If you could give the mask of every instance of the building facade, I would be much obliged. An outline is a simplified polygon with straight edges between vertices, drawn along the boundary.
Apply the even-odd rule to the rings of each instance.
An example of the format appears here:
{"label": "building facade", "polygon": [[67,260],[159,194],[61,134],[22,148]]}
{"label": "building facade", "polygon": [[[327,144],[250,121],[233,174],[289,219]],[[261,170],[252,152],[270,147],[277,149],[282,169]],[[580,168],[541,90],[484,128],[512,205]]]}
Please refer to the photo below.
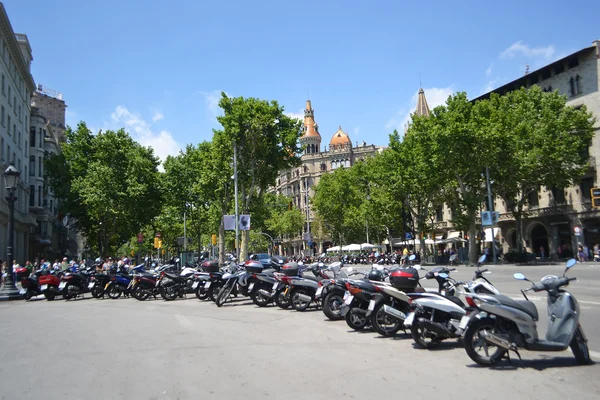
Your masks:
{"label": "building facade", "polygon": [[[35,89],[35,84],[31,74],[32,51],[26,35],[14,33],[3,5],[0,2],[0,77],[1,81],[0,92],[0,159],[3,172],[11,162],[21,173],[19,185],[15,194],[17,198],[15,205],[15,230],[13,256],[17,262],[24,263],[28,254],[29,236],[37,224],[28,209],[29,191],[29,172],[28,168],[29,150],[28,133],[30,122],[30,102],[31,94]],[[5,188],[4,181],[0,186],[0,258],[5,261],[8,238],[9,207],[5,198],[7,194]]]}
{"label": "building facade", "polygon": [[328,148],[321,148],[322,137],[319,131],[319,127],[315,120],[311,101],[307,100],[304,112],[303,133],[299,140],[303,148],[302,161],[301,166],[285,171],[281,171],[275,185],[275,192],[290,198],[294,206],[301,210],[306,216],[307,221],[302,236],[283,238],[283,243],[280,249],[284,255],[292,255],[306,253],[313,254],[317,252],[322,253],[330,238],[320,237],[311,231],[311,225],[314,221],[314,214],[310,208],[310,199],[314,194],[313,188],[319,181],[321,176],[338,168],[348,168],[357,162],[382,151],[384,148],[363,142],[353,146],[350,137],[340,126],[331,138]]}
{"label": "building facade", "polygon": [[[589,167],[585,175],[575,186],[567,188],[553,188],[541,187],[529,196],[527,208],[528,215],[524,220],[523,233],[524,245],[529,252],[546,257],[571,257],[579,245],[585,245],[591,250],[594,244],[600,243],[600,210],[592,206],[590,190],[600,185],[598,171],[600,160],[600,72],[600,39],[589,46],[543,67],[478,97],[472,101],[488,98],[493,93],[504,94],[522,87],[538,85],[545,91],[556,91],[568,97],[567,105],[575,107],[586,106],[596,119],[594,127],[595,133],[589,148]],[[494,202],[494,209],[501,212],[497,229],[493,230],[489,228],[485,230],[485,241],[489,243],[495,238],[504,252],[517,248],[515,218],[508,210],[502,199],[496,198]],[[438,238],[458,236],[458,232],[453,231],[451,223],[451,211],[446,205],[437,210],[435,226]]]}

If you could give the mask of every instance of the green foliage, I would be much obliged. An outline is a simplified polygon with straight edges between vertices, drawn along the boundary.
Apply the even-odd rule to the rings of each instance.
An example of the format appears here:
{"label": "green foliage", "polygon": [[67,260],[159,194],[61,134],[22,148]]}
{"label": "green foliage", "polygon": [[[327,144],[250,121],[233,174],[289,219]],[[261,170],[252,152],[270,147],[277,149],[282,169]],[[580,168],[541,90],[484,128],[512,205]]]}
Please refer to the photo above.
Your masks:
{"label": "green foliage", "polygon": [[162,201],[158,168],[159,163],[151,148],[147,148],[134,141],[124,130],[100,132],[94,136],[84,123],[80,123],[76,130],[66,129],[67,142],[62,145],[62,154],[54,156],[46,161],[46,170],[50,185],[56,195],[61,201],[61,211],[76,219],[78,228],[88,239],[91,244],[95,242],[97,250],[101,247],[104,254],[110,254],[124,242],[133,236],[159,213]]}

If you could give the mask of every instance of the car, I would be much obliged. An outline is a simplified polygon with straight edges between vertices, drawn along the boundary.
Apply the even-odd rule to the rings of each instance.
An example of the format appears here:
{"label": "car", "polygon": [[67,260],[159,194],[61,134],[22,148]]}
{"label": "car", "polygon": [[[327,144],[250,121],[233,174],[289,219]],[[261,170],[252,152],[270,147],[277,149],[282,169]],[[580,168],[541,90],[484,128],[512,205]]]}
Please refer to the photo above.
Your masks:
{"label": "car", "polygon": [[260,262],[266,267],[266,266],[270,266],[271,262],[271,256],[267,253],[254,253],[251,258],[256,260]]}

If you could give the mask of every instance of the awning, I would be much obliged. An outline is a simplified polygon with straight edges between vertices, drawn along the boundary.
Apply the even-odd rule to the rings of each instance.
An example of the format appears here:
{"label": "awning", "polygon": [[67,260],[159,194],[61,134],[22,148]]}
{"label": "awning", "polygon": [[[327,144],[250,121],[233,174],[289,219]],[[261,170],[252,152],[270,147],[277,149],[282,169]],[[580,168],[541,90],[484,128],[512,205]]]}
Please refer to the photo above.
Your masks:
{"label": "awning", "polygon": [[458,231],[449,231],[446,239],[460,238],[460,232]]}

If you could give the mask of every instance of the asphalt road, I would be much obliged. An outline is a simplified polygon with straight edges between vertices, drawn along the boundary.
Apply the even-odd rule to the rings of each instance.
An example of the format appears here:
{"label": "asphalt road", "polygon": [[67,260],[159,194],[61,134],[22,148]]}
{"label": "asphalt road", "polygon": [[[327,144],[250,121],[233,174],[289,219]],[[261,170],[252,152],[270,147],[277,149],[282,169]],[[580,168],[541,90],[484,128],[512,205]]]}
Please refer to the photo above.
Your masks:
{"label": "asphalt road", "polygon": [[[554,353],[522,353],[524,359],[492,369],[475,366],[456,342],[447,342],[435,351],[414,349],[411,337],[382,338],[373,332],[351,332],[344,321],[328,322],[321,311],[298,312],[269,307],[261,310],[246,299],[231,302],[222,307],[192,298],[170,302],[150,300],[142,303],[134,299],[96,300],[89,297],[81,300],[0,303],[0,336],[3,340],[0,350],[0,399],[178,399],[201,398],[224,399],[295,399],[370,398],[407,396],[427,399],[450,396],[468,399],[598,399],[600,365],[578,366],[570,352]],[[596,358],[600,361],[598,332],[600,267],[589,264],[575,267],[570,274],[581,279],[569,287],[582,305],[582,323]],[[517,296],[522,283],[510,277],[518,269],[534,280],[548,273],[562,272],[562,267],[520,267],[495,267],[489,279],[506,293]],[[469,278],[473,270],[462,267],[452,275],[459,279]],[[535,302],[543,315],[542,298]]]}

